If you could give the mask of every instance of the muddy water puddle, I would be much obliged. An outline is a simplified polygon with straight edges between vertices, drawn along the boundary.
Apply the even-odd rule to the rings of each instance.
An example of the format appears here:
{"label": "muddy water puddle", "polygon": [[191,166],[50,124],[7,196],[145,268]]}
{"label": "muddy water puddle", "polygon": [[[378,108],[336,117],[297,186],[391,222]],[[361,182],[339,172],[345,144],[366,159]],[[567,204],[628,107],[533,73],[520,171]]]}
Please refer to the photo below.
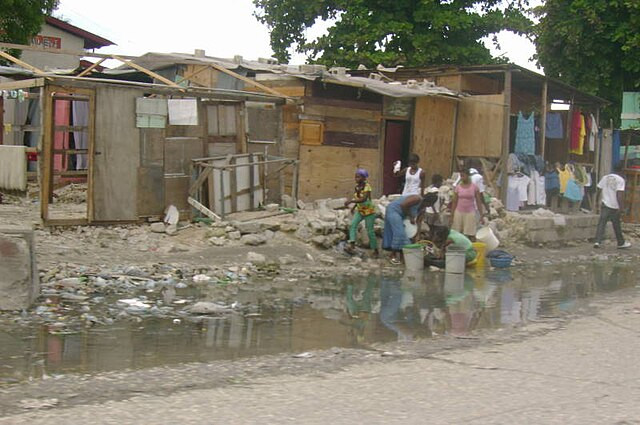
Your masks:
{"label": "muddy water puddle", "polygon": [[[569,266],[473,271],[459,276],[440,272],[406,273],[401,276],[340,277],[300,292],[273,288],[265,292],[240,290],[235,296],[245,307],[220,315],[188,314],[181,312],[160,317],[137,316],[63,332],[52,324],[12,325],[5,320],[0,327],[0,383],[8,384],[34,378],[52,378],[67,373],[90,373],[168,365],[190,362],[206,362],[281,353],[298,354],[313,350],[335,347],[366,347],[373,343],[435,338],[441,335],[468,336],[481,329],[498,329],[561,317],[566,313],[588,313],[590,300],[595,294],[624,290],[636,291],[636,268],[628,264],[573,265]],[[189,290],[177,294],[198,299],[207,295],[196,290]],[[299,281],[289,285],[303,287],[306,283]]]}

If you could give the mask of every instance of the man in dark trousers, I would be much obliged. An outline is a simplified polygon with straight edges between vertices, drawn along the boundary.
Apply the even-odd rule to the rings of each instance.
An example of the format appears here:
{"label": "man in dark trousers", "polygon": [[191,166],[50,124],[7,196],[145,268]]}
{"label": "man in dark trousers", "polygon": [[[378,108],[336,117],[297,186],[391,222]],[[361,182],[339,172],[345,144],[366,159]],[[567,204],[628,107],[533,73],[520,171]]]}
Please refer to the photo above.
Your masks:
{"label": "man in dark trousers", "polygon": [[625,242],[621,226],[621,216],[624,209],[624,201],[625,181],[622,175],[622,166],[619,164],[614,167],[614,173],[606,175],[601,179],[597,186],[601,193],[601,204],[600,215],[595,238],[594,248],[599,248],[603,239],[607,222],[611,220],[617,241],[617,248],[624,249],[631,247],[630,242]]}

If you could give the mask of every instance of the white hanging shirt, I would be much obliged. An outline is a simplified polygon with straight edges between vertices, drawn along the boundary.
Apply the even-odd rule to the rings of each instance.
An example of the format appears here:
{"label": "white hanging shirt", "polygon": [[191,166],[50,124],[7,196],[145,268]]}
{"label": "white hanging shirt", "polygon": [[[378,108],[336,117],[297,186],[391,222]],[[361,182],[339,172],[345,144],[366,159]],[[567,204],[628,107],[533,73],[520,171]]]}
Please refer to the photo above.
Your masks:
{"label": "white hanging shirt", "polygon": [[419,168],[413,175],[410,171],[410,167],[408,167],[406,172],[405,179],[404,188],[401,196],[414,195],[421,195],[421,181],[420,177],[423,169]]}

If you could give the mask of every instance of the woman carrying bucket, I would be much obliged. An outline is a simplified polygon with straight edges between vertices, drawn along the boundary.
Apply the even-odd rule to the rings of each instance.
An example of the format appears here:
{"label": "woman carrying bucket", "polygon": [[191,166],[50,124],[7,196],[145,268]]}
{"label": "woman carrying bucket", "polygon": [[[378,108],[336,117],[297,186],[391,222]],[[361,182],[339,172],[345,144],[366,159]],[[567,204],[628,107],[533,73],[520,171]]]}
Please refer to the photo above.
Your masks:
{"label": "woman carrying bucket", "polygon": [[425,209],[421,208],[422,202],[422,198],[418,195],[403,196],[392,202],[386,209],[383,237],[383,249],[391,251],[390,261],[394,264],[401,264],[402,260],[402,248],[406,245],[410,244],[410,239],[406,234],[403,222],[405,218],[409,218],[412,224],[416,224],[416,220],[419,212]]}

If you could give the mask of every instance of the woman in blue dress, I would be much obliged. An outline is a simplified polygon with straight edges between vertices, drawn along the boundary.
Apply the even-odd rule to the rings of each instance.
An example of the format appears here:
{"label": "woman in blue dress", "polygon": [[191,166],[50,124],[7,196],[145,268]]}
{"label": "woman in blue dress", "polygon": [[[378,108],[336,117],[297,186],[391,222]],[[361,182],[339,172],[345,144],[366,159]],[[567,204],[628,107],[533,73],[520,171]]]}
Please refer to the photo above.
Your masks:
{"label": "woman in blue dress", "polygon": [[383,235],[383,249],[391,251],[391,256],[390,261],[394,264],[400,264],[402,261],[402,250],[403,246],[412,243],[406,234],[403,221],[405,218],[409,218],[412,224],[416,224],[419,213],[421,211],[422,199],[420,195],[408,195],[401,197],[389,204],[386,209],[384,230]]}

